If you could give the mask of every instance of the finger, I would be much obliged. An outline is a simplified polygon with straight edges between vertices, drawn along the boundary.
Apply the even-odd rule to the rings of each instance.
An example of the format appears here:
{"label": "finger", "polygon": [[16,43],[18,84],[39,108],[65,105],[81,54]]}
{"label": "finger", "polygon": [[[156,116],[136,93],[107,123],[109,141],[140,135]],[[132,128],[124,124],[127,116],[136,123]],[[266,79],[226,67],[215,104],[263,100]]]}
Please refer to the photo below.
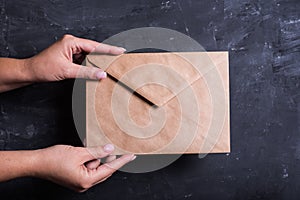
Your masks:
{"label": "finger", "polygon": [[103,146],[93,147],[87,147],[86,150],[86,155],[84,157],[85,160],[88,161],[101,158],[106,157],[111,154],[114,150],[114,146],[111,144],[107,144]]}
{"label": "finger", "polygon": [[[101,163],[101,159],[94,159],[96,160],[92,160],[88,162],[85,164],[87,168],[93,170],[91,169],[96,169]],[[116,159],[116,155],[109,155],[106,159],[105,161],[106,163],[111,162]]]}
{"label": "finger", "polygon": [[84,165],[90,170],[92,170],[97,168],[101,163],[100,159],[97,159],[89,161]]}
{"label": "finger", "polygon": [[114,160],[116,160],[116,155],[111,155],[106,158],[106,163],[111,162]]}
{"label": "finger", "polygon": [[118,55],[123,53],[127,50],[121,47],[118,47],[105,44],[102,43],[96,47],[93,52],[98,53],[109,54]]}
{"label": "finger", "polygon": [[99,80],[107,77],[107,74],[102,69],[95,67],[83,66],[71,63],[72,66],[68,69],[66,76],[66,78],[79,78],[88,79]]}
{"label": "finger", "polygon": [[101,43],[99,43],[95,41],[90,40],[81,38],[76,38],[76,40],[75,41],[77,46],[84,51],[88,53],[94,52],[97,53],[111,54],[118,55],[123,53],[127,50],[123,48]]}
{"label": "finger", "polygon": [[135,159],[136,157],[135,155],[131,154],[126,154],[128,155],[124,155],[117,159],[112,161],[113,162],[106,163],[98,167],[93,176],[92,176],[94,180],[93,181],[94,184],[96,184],[104,180],[110,176],[117,170],[129,162]]}

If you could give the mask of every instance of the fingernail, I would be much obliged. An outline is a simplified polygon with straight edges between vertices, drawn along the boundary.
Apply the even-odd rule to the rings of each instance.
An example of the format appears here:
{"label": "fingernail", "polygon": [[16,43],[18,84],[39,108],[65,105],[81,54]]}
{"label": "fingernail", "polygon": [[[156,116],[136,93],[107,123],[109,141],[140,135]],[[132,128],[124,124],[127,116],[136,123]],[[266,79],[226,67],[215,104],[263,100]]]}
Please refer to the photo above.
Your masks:
{"label": "fingernail", "polygon": [[135,154],[131,159],[131,161],[135,160],[136,158]]}
{"label": "fingernail", "polygon": [[127,51],[125,48],[121,47],[119,47],[120,50],[124,52]]}
{"label": "fingernail", "polygon": [[107,77],[107,76],[106,72],[102,71],[98,71],[100,72],[97,72],[96,77],[98,79],[102,79]]}
{"label": "fingernail", "polygon": [[114,145],[110,144],[106,144],[104,147],[104,151],[107,152],[112,152],[114,149]]}

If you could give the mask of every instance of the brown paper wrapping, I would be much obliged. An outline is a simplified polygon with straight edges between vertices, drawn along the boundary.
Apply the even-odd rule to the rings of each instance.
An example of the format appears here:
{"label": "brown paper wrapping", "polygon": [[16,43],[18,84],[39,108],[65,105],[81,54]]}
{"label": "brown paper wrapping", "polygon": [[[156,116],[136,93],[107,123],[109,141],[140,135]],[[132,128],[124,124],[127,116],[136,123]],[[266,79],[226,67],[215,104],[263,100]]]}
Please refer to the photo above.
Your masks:
{"label": "brown paper wrapping", "polygon": [[108,73],[108,78],[98,81],[86,81],[86,93],[87,97],[86,106],[87,117],[86,138],[87,146],[95,146],[113,143],[116,149],[115,154],[133,153],[138,154],[171,154],[194,153],[221,153],[230,152],[229,105],[229,75],[228,52],[181,52],[177,53],[129,53],[118,56],[102,55],[95,54],[87,56],[87,66],[100,67]]}

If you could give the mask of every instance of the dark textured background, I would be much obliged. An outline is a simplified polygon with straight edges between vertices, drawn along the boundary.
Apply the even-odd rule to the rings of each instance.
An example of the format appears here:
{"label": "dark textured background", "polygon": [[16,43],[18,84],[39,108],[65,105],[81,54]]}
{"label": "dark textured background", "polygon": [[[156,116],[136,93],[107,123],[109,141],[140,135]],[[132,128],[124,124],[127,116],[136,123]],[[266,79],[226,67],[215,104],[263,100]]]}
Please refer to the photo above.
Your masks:
{"label": "dark textured background", "polygon": [[[103,1],[95,0],[56,0],[24,1],[0,0],[0,56],[5,57],[14,57],[21,58],[31,56],[41,51],[66,33],[101,41],[114,34],[136,27],[155,26],[173,29],[189,35],[209,50],[230,50],[231,114],[231,142],[232,152],[228,154],[210,155],[201,160],[195,155],[182,156],[178,161],[159,171],[143,174],[130,174],[119,172],[103,183],[82,194],[78,194],[46,181],[30,178],[19,179],[0,184],[0,199],[116,199],[195,199],[297,199],[300,194],[300,68],[299,64],[300,50],[300,0],[289,1],[277,0],[272,1],[230,0],[223,1],[213,0],[180,0],[176,1],[154,0]],[[10,92],[0,94],[0,148],[8,150],[13,149],[35,149],[60,143],[78,145],[80,144],[72,119],[71,99],[73,80],[56,83],[37,84]]]}

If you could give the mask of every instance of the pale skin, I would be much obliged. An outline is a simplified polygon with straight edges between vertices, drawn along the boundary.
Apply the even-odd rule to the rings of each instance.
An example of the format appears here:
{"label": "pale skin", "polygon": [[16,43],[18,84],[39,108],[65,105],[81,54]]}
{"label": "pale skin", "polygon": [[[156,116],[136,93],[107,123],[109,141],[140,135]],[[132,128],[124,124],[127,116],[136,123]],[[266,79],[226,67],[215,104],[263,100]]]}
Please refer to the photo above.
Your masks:
{"label": "pale skin", "polygon": [[[133,154],[124,155],[118,158],[112,155],[115,147],[111,144],[106,145],[92,148],[76,147],[65,145],[57,145],[43,149],[23,151],[0,151],[0,181],[5,181],[16,178],[28,176],[46,179],[79,192],[85,191],[91,187],[105,180],[112,175],[115,171],[136,158]],[[0,58],[0,92],[4,92],[37,82],[56,81],[72,78],[80,78],[101,80],[106,77],[106,73],[98,68],[79,65],[87,54],[94,51],[102,53],[118,55],[124,53],[125,49],[118,47],[108,45],[85,39],[79,38],[69,35],[65,35],[64,37],[34,57],[23,59]],[[99,161],[102,158],[106,158],[105,163]]]}

